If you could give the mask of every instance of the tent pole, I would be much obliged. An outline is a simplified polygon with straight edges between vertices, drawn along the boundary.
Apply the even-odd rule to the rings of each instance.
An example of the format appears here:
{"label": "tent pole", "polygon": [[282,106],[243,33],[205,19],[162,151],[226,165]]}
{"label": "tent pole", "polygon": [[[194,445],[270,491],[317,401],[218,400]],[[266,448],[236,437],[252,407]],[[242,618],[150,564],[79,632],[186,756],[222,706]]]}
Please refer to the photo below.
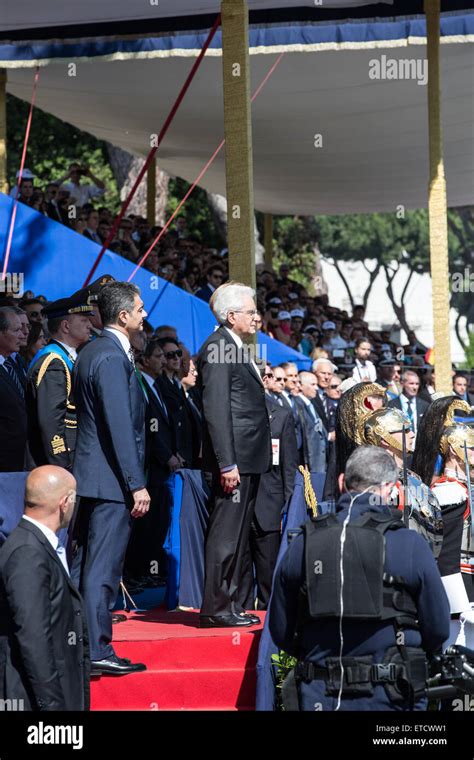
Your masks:
{"label": "tent pole", "polygon": [[153,158],[147,170],[147,220],[150,227],[155,226],[156,222],[156,158]]}
{"label": "tent pole", "polygon": [[6,110],[6,91],[7,73],[5,69],[0,69],[0,192],[8,193],[9,189],[7,177],[7,133]]}
{"label": "tent pole", "polygon": [[267,266],[272,267],[273,265],[273,214],[264,214],[264,246],[265,250],[264,261]]}
{"label": "tent pole", "polygon": [[428,84],[429,161],[430,165],[429,198],[428,203],[429,221],[430,261],[432,288],[436,390],[448,394],[452,392],[450,334],[450,303],[446,184],[444,169],[440,103],[441,98],[440,87],[440,0],[423,0],[427,26]]}
{"label": "tent pole", "polygon": [[222,31],[224,117],[226,182],[228,213],[228,232],[229,266],[230,278],[256,288],[254,225],[252,145],[250,90],[250,73],[248,45],[248,10],[246,0],[223,0],[221,8]]}

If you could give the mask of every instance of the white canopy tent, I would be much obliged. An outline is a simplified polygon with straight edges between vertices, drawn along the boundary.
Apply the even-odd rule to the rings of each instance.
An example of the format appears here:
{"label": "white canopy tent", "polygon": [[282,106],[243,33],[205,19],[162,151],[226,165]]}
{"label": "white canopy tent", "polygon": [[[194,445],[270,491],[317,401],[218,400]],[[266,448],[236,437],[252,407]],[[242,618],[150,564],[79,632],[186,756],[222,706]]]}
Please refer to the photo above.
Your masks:
{"label": "white canopy tent", "polygon": [[[251,87],[254,91],[282,50],[286,53],[252,108],[255,207],[267,213],[334,214],[395,210],[399,206],[418,209],[427,205],[428,149],[426,80],[427,76],[424,17],[394,17],[324,22],[288,21],[250,27]],[[183,28],[146,38],[138,37],[126,41],[113,37],[61,39],[42,42],[20,40],[10,45],[0,43],[0,67],[8,67],[8,92],[29,101],[32,89],[32,65],[42,65],[36,106],[134,154],[145,156],[150,148],[150,139],[160,128],[190,68],[190,59],[202,46],[208,30],[186,32]],[[474,13],[443,14],[441,29],[441,82],[445,161],[451,207],[474,203],[474,110],[472,92],[474,77]],[[223,118],[221,40],[219,31],[204,60],[157,155],[158,164],[167,171],[193,182],[224,135]],[[57,0],[46,0],[39,6],[29,0],[19,8],[9,0],[0,0],[7,13],[0,14],[0,31],[15,27],[18,35],[22,23],[44,25],[50,16],[54,24],[68,24],[69,33],[80,22],[132,18],[131,5],[124,0],[65,4]],[[143,13],[172,14],[187,30],[198,16],[185,14],[217,13],[221,5],[217,0],[160,0],[159,6],[147,6]],[[225,194],[224,151],[199,183],[211,191]],[[404,75],[403,62],[414,58],[419,68],[415,79],[370,78],[375,60],[381,63],[380,75]],[[249,9],[314,7],[314,2],[285,3],[281,0],[249,0]],[[333,8],[367,4],[345,0],[324,1],[324,6]],[[135,20],[141,14],[133,5]],[[77,66],[71,77],[71,61]]]}

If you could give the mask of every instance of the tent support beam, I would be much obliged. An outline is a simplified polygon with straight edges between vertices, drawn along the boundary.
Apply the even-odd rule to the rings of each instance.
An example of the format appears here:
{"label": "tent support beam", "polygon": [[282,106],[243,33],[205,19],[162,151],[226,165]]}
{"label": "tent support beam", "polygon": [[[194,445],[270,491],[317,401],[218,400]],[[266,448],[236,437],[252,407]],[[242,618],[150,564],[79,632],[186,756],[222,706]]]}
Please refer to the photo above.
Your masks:
{"label": "tent support beam", "polygon": [[432,282],[432,297],[436,385],[436,390],[448,394],[452,392],[450,334],[450,301],[447,214],[446,185],[443,156],[443,144],[441,124],[440,99],[440,0],[423,0],[427,26],[429,150],[430,173],[428,206],[429,218],[430,263]]}
{"label": "tent support beam", "polygon": [[152,228],[156,223],[156,158],[153,158],[147,170],[147,196],[146,200],[147,210],[147,219],[148,223]]}
{"label": "tent support beam", "polygon": [[270,267],[274,266],[273,265],[273,214],[264,214],[264,246],[265,250],[264,259],[266,265]]}
{"label": "tent support beam", "polygon": [[5,69],[0,69],[0,192],[8,193],[9,189],[7,175],[7,133],[6,110],[6,91],[7,73]]}
{"label": "tent support beam", "polygon": [[255,288],[256,284],[255,260],[252,139],[251,122],[249,49],[248,40],[248,9],[246,0],[223,0],[221,8],[224,115],[226,183],[228,214],[228,238],[230,278]]}

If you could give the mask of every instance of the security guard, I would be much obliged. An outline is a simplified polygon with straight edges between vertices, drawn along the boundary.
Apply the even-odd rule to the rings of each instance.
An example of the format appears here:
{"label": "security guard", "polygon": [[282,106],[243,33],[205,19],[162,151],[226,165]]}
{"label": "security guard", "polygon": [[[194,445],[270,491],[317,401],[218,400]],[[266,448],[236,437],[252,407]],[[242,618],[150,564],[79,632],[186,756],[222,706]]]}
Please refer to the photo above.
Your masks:
{"label": "security guard", "polygon": [[43,310],[51,338],[48,344],[38,352],[30,364],[27,377],[26,400],[28,421],[27,464],[28,469],[48,464],[55,464],[71,471],[75,446],[77,424],[76,413],[71,390],[71,374],[77,355],[78,348],[89,340],[91,329],[89,315],[93,312],[83,292],[79,291],[68,298],[64,298],[48,304]]}
{"label": "security guard", "polygon": [[392,457],[380,448],[360,446],[348,459],[345,472],[340,478],[341,495],[335,512],[308,522],[292,541],[276,572],[270,610],[269,626],[274,641],[281,649],[298,658],[297,665],[285,682],[283,689],[285,708],[308,711],[329,710],[425,710],[424,686],[427,675],[427,654],[438,649],[449,634],[449,605],[429,543],[416,532],[404,527],[401,512],[387,507],[386,502],[398,477],[398,470]]}

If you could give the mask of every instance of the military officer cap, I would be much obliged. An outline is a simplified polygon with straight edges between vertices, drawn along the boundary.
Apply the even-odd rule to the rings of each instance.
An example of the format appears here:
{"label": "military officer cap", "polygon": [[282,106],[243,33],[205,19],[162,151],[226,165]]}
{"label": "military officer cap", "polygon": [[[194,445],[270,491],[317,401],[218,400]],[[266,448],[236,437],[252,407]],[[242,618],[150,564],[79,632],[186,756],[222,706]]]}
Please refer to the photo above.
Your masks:
{"label": "military officer cap", "polygon": [[66,317],[75,314],[81,314],[88,315],[92,314],[93,310],[91,306],[88,302],[87,295],[80,290],[69,297],[56,300],[56,301],[48,303],[43,309],[43,315],[48,319],[53,319],[61,317]]}
{"label": "military officer cap", "polygon": [[102,287],[110,282],[115,281],[115,278],[109,274],[105,274],[100,277],[89,285],[83,288],[76,293],[84,302],[89,304],[92,309],[94,304],[98,299],[99,293]]}

